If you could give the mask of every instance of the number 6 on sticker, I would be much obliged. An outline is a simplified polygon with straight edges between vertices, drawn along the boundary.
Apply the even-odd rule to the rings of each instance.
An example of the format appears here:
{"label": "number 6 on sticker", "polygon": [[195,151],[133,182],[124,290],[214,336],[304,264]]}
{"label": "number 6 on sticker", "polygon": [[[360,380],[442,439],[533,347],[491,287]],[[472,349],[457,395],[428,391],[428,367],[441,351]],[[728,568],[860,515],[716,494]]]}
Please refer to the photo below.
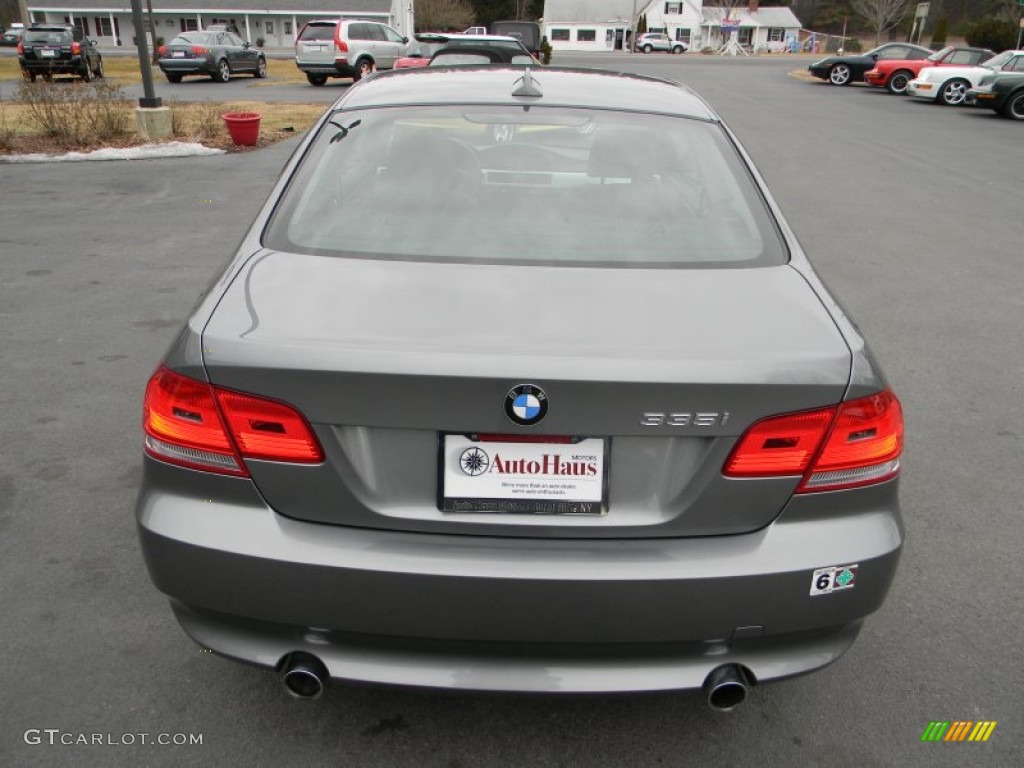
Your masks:
{"label": "number 6 on sticker", "polygon": [[812,574],[809,596],[823,595],[855,587],[858,564],[851,564],[817,569]]}

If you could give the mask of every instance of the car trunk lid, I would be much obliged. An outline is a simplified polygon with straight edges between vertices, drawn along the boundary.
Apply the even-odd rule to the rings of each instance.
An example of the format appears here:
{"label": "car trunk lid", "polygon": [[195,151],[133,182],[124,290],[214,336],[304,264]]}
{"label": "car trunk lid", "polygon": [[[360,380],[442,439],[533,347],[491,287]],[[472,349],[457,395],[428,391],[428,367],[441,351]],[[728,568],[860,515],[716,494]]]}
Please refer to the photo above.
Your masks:
{"label": "car trunk lid", "polygon": [[[791,495],[799,478],[728,479],[720,471],[731,448],[747,426],[767,416],[834,404],[842,399],[850,373],[850,352],[832,320],[802,276],[788,266],[751,269],[603,269],[421,263],[263,252],[252,259],[227,289],[203,333],[204,361],[213,384],[287,401],[306,415],[324,446],[327,461],[316,467],[248,461],[255,484],[280,514],[319,522],[407,530],[514,536],[675,536],[738,533],[763,527],[777,515]],[[446,451],[482,437],[507,443],[538,435],[564,437],[602,453],[603,497],[591,515],[514,514],[476,511],[444,512]],[[507,393],[521,383],[543,388],[548,408],[544,420],[533,426],[516,425],[506,413]]]}

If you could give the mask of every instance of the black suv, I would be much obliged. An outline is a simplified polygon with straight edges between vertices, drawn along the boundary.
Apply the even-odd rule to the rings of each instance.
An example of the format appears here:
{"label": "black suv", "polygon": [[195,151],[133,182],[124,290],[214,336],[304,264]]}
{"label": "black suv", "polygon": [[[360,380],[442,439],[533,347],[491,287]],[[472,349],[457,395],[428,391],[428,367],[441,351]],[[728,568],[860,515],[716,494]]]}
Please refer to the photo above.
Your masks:
{"label": "black suv", "polygon": [[35,24],[25,30],[18,48],[20,68],[25,79],[34,82],[38,75],[49,81],[56,74],[78,75],[85,83],[103,75],[102,58],[93,41],[86,38],[81,29],[68,25],[49,25]]}

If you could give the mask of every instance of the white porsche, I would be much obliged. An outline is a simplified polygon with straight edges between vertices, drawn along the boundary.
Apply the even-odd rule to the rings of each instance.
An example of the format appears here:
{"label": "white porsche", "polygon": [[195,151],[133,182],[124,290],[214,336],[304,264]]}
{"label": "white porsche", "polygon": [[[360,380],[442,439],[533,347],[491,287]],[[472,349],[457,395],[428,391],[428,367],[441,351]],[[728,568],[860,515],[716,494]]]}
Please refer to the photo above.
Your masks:
{"label": "white porsche", "polygon": [[969,89],[977,87],[982,77],[1006,69],[1014,69],[1018,58],[1024,57],[1024,50],[1010,51],[1000,53],[976,66],[962,67],[929,67],[922,69],[917,78],[909,82],[906,93],[914,97],[931,100],[950,106],[959,105],[963,103]]}

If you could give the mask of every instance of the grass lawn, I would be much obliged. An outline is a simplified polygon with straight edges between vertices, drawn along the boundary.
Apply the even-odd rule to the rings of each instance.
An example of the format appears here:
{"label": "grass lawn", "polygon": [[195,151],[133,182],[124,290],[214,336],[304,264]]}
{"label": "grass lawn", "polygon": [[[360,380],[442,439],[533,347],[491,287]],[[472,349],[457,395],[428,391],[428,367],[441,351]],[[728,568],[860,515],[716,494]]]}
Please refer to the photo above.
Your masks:
{"label": "grass lawn", "polygon": [[[89,86],[71,86],[67,96],[74,99],[75,109],[70,109],[52,84],[42,84],[47,98],[33,104],[14,101],[0,102],[0,155],[35,152],[54,153],[70,150],[86,150],[101,147],[124,147],[146,143],[135,129],[135,100],[89,101]],[[221,115],[228,112],[256,112],[262,115],[259,146],[265,146],[308,130],[326,109],[324,104],[265,103],[252,101],[236,102],[171,102],[164,102],[171,109],[175,140],[196,142],[230,150],[234,149]]]}
{"label": "grass lawn", "polygon": [[[138,84],[143,81],[137,57],[117,56],[107,56],[103,61],[106,78],[113,80],[120,84]],[[306,83],[306,76],[298,70],[293,60],[267,59],[268,78],[258,83],[271,86],[277,83]],[[0,80],[22,80],[21,73],[16,56],[0,58]],[[154,82],[164,82],[164,77],[158,66],[153,65]],[[247,74],[238,77],[249,78]]]}

